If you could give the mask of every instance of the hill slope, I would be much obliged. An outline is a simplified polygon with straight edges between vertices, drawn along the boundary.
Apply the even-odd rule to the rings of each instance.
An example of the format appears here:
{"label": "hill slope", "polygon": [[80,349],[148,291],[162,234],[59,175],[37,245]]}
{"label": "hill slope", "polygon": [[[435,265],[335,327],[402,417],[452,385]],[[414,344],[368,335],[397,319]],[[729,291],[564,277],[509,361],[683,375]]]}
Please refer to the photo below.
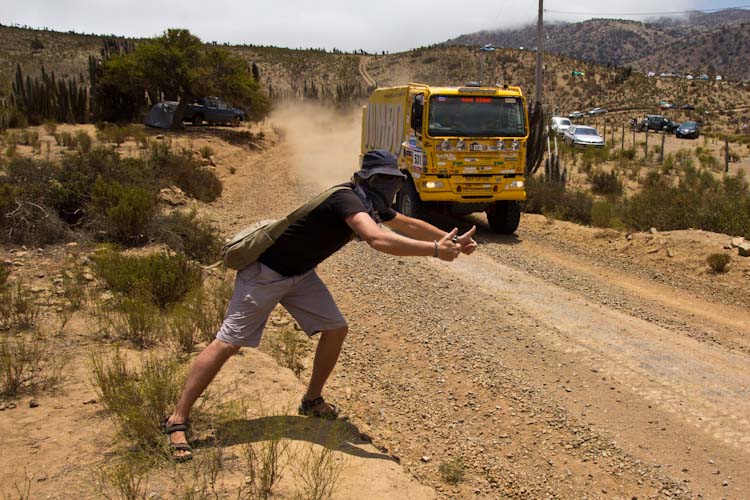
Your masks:
{"label": "hill slope", "polygon": [[[545,25],[545,51],[605,65],[630,65],[642,71],[667,71],[721,74],[736,80],[750,80],[750,38],[746,36],[750,25],[750,10],[730,9],[720,12],[705,14],[696,13],[685,19],[667,19],[646,23],[626,20],[596,19],[575,23],[550,23]],[[499,47],[536,47],[536,25],[529,25],[515,30],[483,31],[465,35],[449,40],[447,44],[482,45],[489,43]]]}

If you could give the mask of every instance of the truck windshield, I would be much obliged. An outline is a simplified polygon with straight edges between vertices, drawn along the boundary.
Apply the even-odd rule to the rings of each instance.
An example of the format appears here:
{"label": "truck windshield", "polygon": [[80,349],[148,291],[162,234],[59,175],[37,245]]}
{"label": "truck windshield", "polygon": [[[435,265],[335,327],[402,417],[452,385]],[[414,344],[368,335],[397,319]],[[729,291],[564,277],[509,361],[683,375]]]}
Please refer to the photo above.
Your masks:
{"label": "truck windshield", "polygon": [[523,103],[521,99],[513,97],[457,96],[433,95],[430,99],[428,134],[433,137],[448,136],[493,137],[522,137],[526,135]]}

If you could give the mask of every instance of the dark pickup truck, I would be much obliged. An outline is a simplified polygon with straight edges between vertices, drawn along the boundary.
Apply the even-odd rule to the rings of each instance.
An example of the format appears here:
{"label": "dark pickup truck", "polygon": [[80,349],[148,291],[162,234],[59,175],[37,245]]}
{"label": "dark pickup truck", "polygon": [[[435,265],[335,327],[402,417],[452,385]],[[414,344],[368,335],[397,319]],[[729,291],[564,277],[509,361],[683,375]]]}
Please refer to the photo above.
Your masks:
{"label": "dark pickup truck", "polygon": [[656,132],[662,131],[668,133],[672,133],[676,129],[678,125],[662,115],[648,115],[640,122],[639,127],[641,131],[651,130]]}
{"label": "dark pickup truck", "polygon": [[210,124],[221,123],[229,124],[236,126],[245,120],[245,115],[244,111],[232,107],[224,101],[216,97],[207,97],[196,100],[194,103],[188,105],[183,116],[183,121],[187,121],[191,122],[195,125],[200,125],[205,121]]}

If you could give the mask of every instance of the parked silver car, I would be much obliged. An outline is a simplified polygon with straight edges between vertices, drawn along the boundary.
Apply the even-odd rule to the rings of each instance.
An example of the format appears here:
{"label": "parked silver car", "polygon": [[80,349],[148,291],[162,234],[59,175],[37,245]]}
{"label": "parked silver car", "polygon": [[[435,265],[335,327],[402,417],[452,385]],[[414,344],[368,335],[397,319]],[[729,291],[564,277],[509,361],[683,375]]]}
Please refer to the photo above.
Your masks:
{"label": "parked silver car", "polygon": [[575,147],[577,146],[582,147],[604,147],[604,139],[600,136],[598,134],[595,128],[589,126],[579,125],[571,125],[565,132],[563,136],[563,140],[565,143]]}
{"label": "parked silver car", "polygon": [[568,118],[557,116],[551,117],[551,122],[550,126],[553,132],[555,132],[558,136],[562,136],[567,129],[573,124]]}

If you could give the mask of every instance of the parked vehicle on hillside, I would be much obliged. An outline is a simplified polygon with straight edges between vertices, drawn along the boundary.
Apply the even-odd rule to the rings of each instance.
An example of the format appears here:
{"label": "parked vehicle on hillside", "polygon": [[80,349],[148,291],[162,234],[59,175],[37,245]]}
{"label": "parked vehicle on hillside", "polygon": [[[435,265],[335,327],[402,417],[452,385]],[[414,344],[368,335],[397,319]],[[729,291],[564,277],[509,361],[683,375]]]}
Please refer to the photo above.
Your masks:
{"label": "parked vehicle on hillside", "polygon": [[608,110],[603,108],[597,107],[595,107],[588,112],[589,115],[593,115],[604,114],[608,112]]}
{"label": "parked vehicle on hillside", "polygon": [[692,121],[686,121],[679,125],[675,130],[675,134],[676,138],[682,138],[697,139],[700,134],[700,124],[696,122]]}
{"label": "parked vehicle on hillside", "polygon": [[563,141],[568,144],[574,147],[604,147],[604,140],[593,127],[581,125],[572,125],[564,132]]}
{"label": "parked vehicle on hillside", "polygon": [[221,123],[236,126],[245,120],[245,114],[242,110],[231,107],[228,103],[217,97],[207,97],[198,99],[193,103],[188,105],[183,116],[183,121],[187,121],[191,122],[195,125],[200,125],[205,121],[211,124]]}
{"label": "parked vehicle on hillside", "polygon": [[695,110],[695,106],[692,104],[686,103],[681,106],[681,109],[686,110]]}
{"label": "parked vehicle on hillside", "polygon": [[643,131],[650,130],[660,132],[658,131],[669,133],[673,132],[678,125],[662,115],[648,115],[640,122],[640,130]]}
{"label": "parked vehicle on hillside", "polygon": [[558,136],[562,136],[564,133],[572,124],[571,120],[564,117],[556,116],[551,118],[551,128]]}
{"label": "parked vehicle on hillside", "polygon": [[567,116],[571,119],[579,119],[584,117],[584,113],[579,111],[573,111]]}

